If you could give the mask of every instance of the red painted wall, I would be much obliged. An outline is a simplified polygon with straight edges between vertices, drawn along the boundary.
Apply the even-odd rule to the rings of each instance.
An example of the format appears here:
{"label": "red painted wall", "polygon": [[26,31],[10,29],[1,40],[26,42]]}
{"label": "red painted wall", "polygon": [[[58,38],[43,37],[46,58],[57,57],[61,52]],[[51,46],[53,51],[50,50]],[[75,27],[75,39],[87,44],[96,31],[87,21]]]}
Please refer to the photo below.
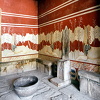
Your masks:
{"label": "red painted wall", "polygon": [[[43,1],[45,0],[40,0],[39,3],[39,26],[40,24],[39,33],[45,32],[44,33],[46,34],[52,32],[50,31],[60,30],[60,31],[66,27],[64,26],[69,26],[67,27],[74,31],[74,29],[78,26],[82,27],[83,28],[85,27],[83,26],[91,25],[89,26],[95,27],[96,25],[100,26],[100,20],[99,18],[100,14],[100,10],[95,11],[91,12],[92,10],[99,9],[100,9],[99,7],[95,8],[97,7],[94,7],[100,4],[100,1],[98,0],[78,0],[80,1],[76,0],[76,1],[77,2],[75,2],[55,11],[53,11],[53,12],[42,17],[40,16],[44,13],[51,9],[53,9],[53,8],[58,6],[65,2],[70,1],[67,3],[71,3],[71,1],[71,0],[60,0],[59,1],[55,0],[56,1],[49,0],[49,1],[47,0]],[[72,51],[76,49],[77,51],[77,47],[78,41],[74,41],[74,43],[71,43],[70,48]],[[90,45],[96,47],[100,47],[100,41],[98,41],[97,39]],[[66,16],[69,15],[71,16],[67,17],[62,21],[59,21],[59,19],[54,22],[53,20]],[[47,25],[41,27],[41,25],[47,22],[48,22],[51,21],[55,23]],[[76,15],[76,16],[77,17],[72,17],[74,16],[69,14],[73,14]],[[83,51],[81,47],[80,46],[80,51]],[[78,14],[74,14],[74,13],[78,12]],[[87,9],[89,10],[84,11],[86,9]],[[91,8],[90,11],[89,8],[90,8]],[[79,14],[81,15],[77,16]],[[75,1],[75,0],[72,0],[73,1]],[[88,14],[83,14],[86,13]],[[68,18],[71,17],[73,18]],[[80,44],[82,44],[81,42]],[[57,21],[59,22],[56,22]]]}
{"label": "red painted wall", "polygon": [[[8,0],[10,1],[6,0],[0,0],[0,7],[2,10],[2,12],[14,13],[19,14],[29,15],[34,16],[38,16],[38,8],[37,1],[35,0]],[[3,16],[2,19],[2,23],[9,23],[22,24],[37,25],[38,25],[38,20],[34,19],[26,18],[19,17],[9,16]],[[30,31],[32,30],[28,28],[22,29],[24,28],[18,29],[20,28],[12,28],[11,31],[13,33],[17,33],[15,32],[19,33],[17,32],[22,33],[22,32],[27,33],[25,32],[33,33]],[[37,34],[37,29],[35,29],[36,31]],[[9,29],[4,30],[6,31]],[[2,31],[3,33],[3,30]]]}
{"label": "red painted wall", "polygon": [[[62,17],[67,15],[72,14],[76,12],[81,11],[88,8],[95,6],[100,4],[100,1],[98,0],[79,0],[79,1],[77,0],[77,1],[69,5],[62,8],[47,15],[43,17],[39,18],[39,24],[42,24],[49,21]],[[88,24],[94,27],[95,25],[99,25],[100,27],[100,22],[99,18],[100,14],[100,11],[96,11],[96,12],[91,13],[83,15],[83,14],[77,17],[71,18],[69,20],[59,21],[63,23],[61,29],[63,29],[66,25],[70,28],[73,29],[78,26],[80,25],[80,26],[84,27],[84,25],[88,25]],[[49,0],[49,1],[47,0],[43,1],[45,0],[40,0],[39,3],[39,16],[49,10],[53,8],[58,6],[58,5],[67,1],[70,1],[68,0],[58,0],[60,1],[56,0],[55,1]],[[54,30],[53,24],[52,24],[47,31],[49,32],[53,30]],[[83,17],[81,25],[79,22],[81,17]],[[41,30],[45,31],[47,30],[43,30],[47,28],[42,27]],[[71,19],[73,23],[73,28],[72,25],[70,23],[70,21]],[[74,26],[74,23],[74,19],[76,19],[76,22]],[[92,21],[96,20],[95,21],[95,22]],[[76,0],[71,0],[74,1]],[[58,27],[57,29],[59,29]]]}
{"label": "red painted wall", "polygon": [[[38,2],[35,0],[0,0],[0,7],[2,10],[2,21],[1,21],[2,26],[1,30],[2,28],[2,34],[8,33],[12,35],[15,34],[23,36],[25,36],[27,33],[36,35],[37,33],[38,35]],[[31,49],[36,50],[38,50],[38,44],[35,44],[31,42],[29,43],[31,46],[31,48],[28,44],[26,40],[25,43],[23,43],[19,42],[17,45],[17,46],[21,46],[22,45],[27,46]],[[7,49],[9,49],[10,51],[11,47],[11,44],[7,43],[3,43],[5,44],[2,44],[2,50]],[[7,46],[8,44],[9,45],[8,47],[10,48],[7,48]]]}
{"label": "red painted wall", "polygon": [[[100,17],[99,19],[100,13],[100,0],[40,0],[39,3],[39,33],[40,35],[43,31],[45,35],[46,34],[49,34],[51,32],[55,32],[57,30],[61,31],[61,30],[65,29],[65,25],[66,26],[74,32],[75,28],[79,26],[80,27],[84,29],[84,27],[89,25],[94,28],[96,26],[100,27]],[[75,40],[76,41],[70,42],[70,51],[73,51],[78,50],[83,52],[84,43],[83,43],[79,41]],[[95,39],[90,45],[90,46],[95,47],[100,47],[100,41],[97,39]],[[100,67],[94,67],[98,69]],[[98,72],[98,70],[95,71]],[[92,62],[90,65],[91,66]]]}

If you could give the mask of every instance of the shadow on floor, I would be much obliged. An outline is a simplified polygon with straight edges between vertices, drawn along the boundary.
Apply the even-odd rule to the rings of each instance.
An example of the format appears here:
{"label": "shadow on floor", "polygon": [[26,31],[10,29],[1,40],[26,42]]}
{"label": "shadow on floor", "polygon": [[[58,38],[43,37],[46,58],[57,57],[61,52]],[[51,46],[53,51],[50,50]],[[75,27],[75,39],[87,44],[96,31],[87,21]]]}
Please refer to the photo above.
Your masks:
{"label": "shadow on floor", "polygon": [[79,88],[80,84],[78,80],[71,80],[71,84],[73,84],[79,91],[80,89]]}

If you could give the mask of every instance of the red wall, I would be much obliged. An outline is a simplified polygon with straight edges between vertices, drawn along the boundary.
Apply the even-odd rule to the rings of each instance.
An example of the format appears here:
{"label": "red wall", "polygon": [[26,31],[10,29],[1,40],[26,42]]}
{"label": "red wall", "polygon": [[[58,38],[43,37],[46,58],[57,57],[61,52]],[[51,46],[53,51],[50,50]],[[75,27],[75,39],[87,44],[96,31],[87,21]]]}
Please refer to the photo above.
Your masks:
{"label": "red wall", "polygon": [[[100,4],[100,1],[98,0],[81,0],[77,1],[69,5],[62,8],[47,15],[43,17],[39,18],[39,25],[40,25],[46,22],[62,17],[67,15],[72,14],[76,12],[81,11],[88,8],[95,6]],[[98,11],[94,11],[93,13],[84,14],[80,13],[78,14],[83,14],[77,17],[71,18],[67,20],[65,19],[64,21],[59,21],[59,23],[56,22],[56,24],[55,22],[57,29],[59,29],[59,27],[57,27],[58,25],[56,25],[60,23],[62,22],[62,26],[61,29],[65,29],[63,28],[67,25],[69,28],[73,29],[78,26],[80,26],[84,27],[84,25],[90,25],[94,27],[95,25],[99,25],[100,27],[100,21],[99,19],[100,13],[99,9]],[[55,7],[56,7],[62,3],[63,3],[67,1],[70,1],[68,0],[54,0],[56,1],[49,0],[49,1],[47,0],[43,1],[45,0],[40,0],[39,3],[39,16],[45,12]],[[45,31],[49,32],[53,30],[54,30],[54,24],[53,24],[49,26],[45,26],[50,28],[48,30],[44,27],[40,28],[41,32],[43,29],[43,33]],[[80,19],[82,16],[82,23],[80,23]],[[70,20],[72,20],[73,28],[70,22]],[[76,24],[74,21],[76,18]],[[74,1],[76,0],[71,0]],[[92,9],[93,10],[96,8]],[[86,12],[85,10],[84,12]],[[94,21],[96,22],[93,22]]]}
{"label": "red wall", "polygon": [[[43,31],[45,35],[46,34],[49,34],[47,33],[53,32],[57,30],[61,31],[61,30],[65,29],[65,25],[66,26],[74,32],[75,28],[79,26],[79,27],[84,28],[84,26],[88,26],[89,25],[94,28],[95,26],[99,26],[100,28],[100,17],[99,19],[100,13],[100,0],[40,0],[39,3],[39,33],[40,35]],[[75,40],[77,41],[71,42],[70,43],[70,51],[73,51],[78,50],[83,52],[83,48],[84,44],[82,42]],[[100,47],[100,41],[97,39],[95,39],[90,45],[93,47]],[[94,71],[96,72],[100,71],[98,69],[99,67],[97,63],[97,66],[94,68],[98,70]],[[89,67],[89,65],[92,69],[91,65],[93,63],[89,64],[88,63],[87,69],[90,70]],[[81,65],[79,61],[78,64],[80,64]],[[65,3],[67,4],[64,4]]]}
{"label": "red wall", "polygon": [[[52,31],[60,30],[60,31],[66,27],[64,26],[66,26],[72,30],[74,31],[74,29],[78,26],[82,27],[83,28],[85,27],[83,26],[91,25],[89,26],[95,27],[96,25],[100,26],[100,20],[99,18],[100,14],[100,10],[96,10],[96,9],[100,9],[100,7],[94,7],[100,4],[100,1],[98,0],[71,0],[73,1],[69,0],[54,0],[56,1],[49,0],[49,1],[47,0],[43,1],[45,0],[40,0],[39,3],[39,24],[40,28],[39,29],[39,33],[45,32],[44,33],[46,34],[51,32]],[[41,15],[49,10],[62,4],[63,3],[67,2],[68,1],[69,1],[67,6],[64,7],[55,11],[53,11],[53,12],[42,17],[41,16]],[[74,43],[71,43],[70,47],[70,51],[71,49],[72,51],[76,49],[77,51],[77,47],[78,41],[74,41]],[[96,47],[100,47],[100,41],[99,41],[96,39],[91,45],[91,46]],[[74,12],[78,12],[77,14],[71,15],[70,14],[76,13]],[[45,25],[43,26],[44,23],[47,23],[48,21],[48,25]],[[83,51],[81,47],[80,46],[80,51]],[[52,21],[54,20],[56,19],[56,21]],[[59,21],[61,20],[63,19],[63,21]],[[49,24],[51,23],[53,22],[53,24]],[[83,10],[85,10],[85,11],[81,11]],[[74,1],[75,1],[77,2],[73,2]],[[71,3],[72,1],[72,4],[69,3]],[[87,10],[84,9],[89,9]],[[95,10],[97,11],[92,11]],[[66,16],[69,15],[71,16]],[[64,17],[66,18],[61,18]],[[81,42],[80,44],[82,44]],[[79,14],[81,15],[78,15]],[[76,17],[73,17],[74,16]],[[58,19],[59,18],[61,19]]]}
{"label": "red wall", "polygon": [[[34,0],[8,0],[10,1],[6,0],[0,0],[0,7],[2,10],[2,12],[14,13],[19,14],[30,15],[34,16],[38,16],[38,9],[37,11],[38,7],[37,9],[38,6],[36,1]],[[38,24],[38,20],[34,19],[26,18],[18,17],[10,16],[12,17],[4,16],[2,18],[2,23],[8,23],[23,24],[36,25]],[[13,33],[20,33],[24,32],[25,33],[27,32],[32,33],[31,30],[32,29],[26,28],[12,28],[10,32]],[[7,27],[5,31],[9,30],[7,29]],[[37,29],[35,29],[36,31],[37,34]],[[3,33],[3,30],[2,31]]]}
{"label": "red wall", "polygon": [[[12,35],[15,33],[15,34],[25,36],[26,34],[27,33],[32,34],[36,34],[34,35],[38,34],[38,4],[36,0],[0,0],[0,7],[2,10],[2,21],[1,21],[2,26],[1,30],[2,28],[2,34],[8,33]],[[35,50],[33,49],[37,50],[38,48],[37,44],[31,43],[30,41],[31,47],[31,49]],[[6,49],[7,45],[10,45],[8,46],[10,50],[11,48],[10,44],[11,46],[11,44],[4,43],[3,45],[2,43],[2,50]],[[28,45],[27,40],[24,44],[23,42],[24,46]],[[18,45],[17,43],[17,46],[21,46],[22,44],[23,43],[19,43]],[[36,27],[34,26],[35,24],[36,26]]]}

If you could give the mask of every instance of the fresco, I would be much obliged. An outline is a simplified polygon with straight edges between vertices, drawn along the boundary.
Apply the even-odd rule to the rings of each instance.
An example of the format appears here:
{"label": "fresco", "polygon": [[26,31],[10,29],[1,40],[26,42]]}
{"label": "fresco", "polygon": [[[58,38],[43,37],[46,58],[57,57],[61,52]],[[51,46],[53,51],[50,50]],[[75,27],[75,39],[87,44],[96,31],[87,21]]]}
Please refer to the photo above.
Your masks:
{"label": "fresco", "polygon": [[[88,62],[98,64],[100,64],[100,52],[99,54],[100,48],[100,43],[99,45],[100,41],[100,28],[99,26],[95,26],[94,29],[92,26],[89,25],[85,26],[83,27],[85,28],[77,27],[73,30],[75,31],[73,33],[72,30],[69,29],[70,39],[70,51],[69,56],[71,60],[79,60]],[[87,49],[86,47],[87,45]]]}
{"label": "fresco", "polygon": [[42,54],[50,56],[58,57],[61,58],[62,54],[62,50],[61,52],[62,48],[62,45],[61,47],[62,43],[62,31],[60,31],[56,30],[56,31],[45,34],[46,33],[40,33],[39,36],[39,46],[38,44],[39,48],[39,53]]}
{"label": "fresco", "polygon": [[[89,25],[85,26],[84,24],[84,27],[78,26],[73,29],[67,27],[67,26],[61,31],[56,30],[56,31],[48,33],[43,33],[39,35],[39,46],[41,43],[41,48],[38,52],[48,56],[59,57],[60,59],[60,57],[64,59],[70,59],[71,61],[71,79],[78,80],[79,82],[78,70],[84,70],[98,73],[100,74],[100,42],[100,27],[96,25],[97,26],[93,26],[95,27]],[[61,50],[56,48],[53,47],[55,47],[54,42],[57,41],[59,42],[57,43],[62,43],[61,44]],[[57,34],[59,34],[59,37],[57,37]],[[48,41],[48,44],[46,44],[46,41]],[[60,47],[60,45],[58,44],[58,47]]]}
{"label": "fresco", "polygon": [[37,46],[38,42],[38,35],[30,34],[31,33],[26,33],[26,34],[24,37],[22,34],[18,34],[14,33],[14,34],[5,33],[1,35],[1,39],[2,51],[2,57],[14,56],[21,55],[31,54],[38,53],[37,49],[39,48]]}
{"label": "fresco", "polygon": [[78,26],[73,30],[72,30],[66,26],[65,29],[64,29],[61,31],[55,30],[57,31],[52,32],[45,34],[47,33],[41,33],[39,36],[39,53],[46,55],[57,57],[59,57],[60,58],[65,56],[66,60],[68,58],[72,60],[82,61],[96,64],[100,64],[100,52],[99,54],[100,48],[100,27],[96,25],[97,26],[93,27],[89,25],[85,26],[84,24],[84,27]]}
{"label": "fresco", "polygon": [[94,72],[100,74],[100,66],[95,64],[87,63],[75,61],[71,61],[71,78],[75,80],[77,80],[75,79],[79,80],[78,70],[84,70]]}
{"label": "fresco", "polygon": [[[0,8],[2,9],[1,16],[2,14],[1,25],[1,35],[0,33],[1,38],[0,42],[1,46],[1,51],[0,49],[1,54],[0,57],[2,62],[11,61],[26,59],[30,59],[33,58],[33,55],[38,53],[38,5],[37,7],[38,2],[35,0],[31,0],[27,1],[23,0],[19,1],[13,0],[9,0],[9,5],[7,1],[5,4],[5,1],[0,1]],[[20,4],[16,6],[12,6],[10,5],[15,5],[18,4]]]}

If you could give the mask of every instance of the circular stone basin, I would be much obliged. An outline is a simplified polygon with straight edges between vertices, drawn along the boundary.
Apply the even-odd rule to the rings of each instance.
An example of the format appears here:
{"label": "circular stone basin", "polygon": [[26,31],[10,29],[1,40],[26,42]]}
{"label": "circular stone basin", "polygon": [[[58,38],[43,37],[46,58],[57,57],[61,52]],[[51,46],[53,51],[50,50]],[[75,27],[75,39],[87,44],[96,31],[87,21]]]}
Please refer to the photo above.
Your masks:
{"label": "circular stone basin", "polygon": [[35,76],[26,76],[19,78],[15,80],[13,84],[15,91],[18,95],[18,96],[23,97],[31,96],[37,89],[38,85],[39,82],[37,77]]}

